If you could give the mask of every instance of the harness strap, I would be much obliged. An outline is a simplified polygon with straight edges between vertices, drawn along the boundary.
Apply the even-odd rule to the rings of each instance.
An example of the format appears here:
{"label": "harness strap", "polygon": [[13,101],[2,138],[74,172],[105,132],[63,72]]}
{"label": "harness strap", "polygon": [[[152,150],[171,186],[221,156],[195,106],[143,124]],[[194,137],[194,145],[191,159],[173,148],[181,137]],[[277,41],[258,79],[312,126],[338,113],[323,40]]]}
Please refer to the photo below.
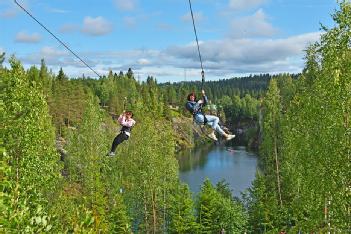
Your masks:
{"label": "harness strap", "polygon": [[208,121],[205,115],[203,113],[204,119],[204,125],[206,125]]}
{"label": "harness strap", "polygon": [[204,119],[203,125],[205,125],[209,122],[208,121],[205,115],[206,114],[204,114],[200,112],[200,113],[193,114],[193,120],[196,124],[197,123],[195,115],[196,116],[198,114],[199,114],[203,115]]}

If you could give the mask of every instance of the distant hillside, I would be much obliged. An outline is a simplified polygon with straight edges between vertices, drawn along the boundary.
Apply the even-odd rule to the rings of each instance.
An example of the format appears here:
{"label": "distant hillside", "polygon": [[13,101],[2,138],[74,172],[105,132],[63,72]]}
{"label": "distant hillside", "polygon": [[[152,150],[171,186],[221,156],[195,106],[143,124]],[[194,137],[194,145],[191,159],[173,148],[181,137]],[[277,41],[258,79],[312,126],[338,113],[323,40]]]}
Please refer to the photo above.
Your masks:
{"label": "distant hillside", "polygon": [[[242,97],[246,95],[244,94],[249,94],[253,97],[257,98],[263,96],[263,95],[267,89],[269,81],[273,78],[275,78],[281,75],[259,74],[261,75],[252,75],[245,77],[225,79],[220,80],[216,81],[205,81],[204,88],[210,98],[215,101],[226,95],[231,97],[236,95]],[[201,88],[201,79],[199,76],[199,81],[195,81],[172,83],[169,82],[160,84],[159,85],[164,92],[164,93],[168,95],[169,103],[175,102],[181,99],[188,93],[193,91],[200,92]],[[294,79],[298,78],[299,74],[284,74],[290,76]]]}

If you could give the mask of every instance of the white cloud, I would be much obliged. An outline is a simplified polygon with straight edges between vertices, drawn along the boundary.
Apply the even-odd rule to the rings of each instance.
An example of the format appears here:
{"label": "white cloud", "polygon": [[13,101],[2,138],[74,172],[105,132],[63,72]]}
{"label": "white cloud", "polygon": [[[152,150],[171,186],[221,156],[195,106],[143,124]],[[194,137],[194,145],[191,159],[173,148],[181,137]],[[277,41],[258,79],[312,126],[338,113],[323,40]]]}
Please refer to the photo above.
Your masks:
{"label": "white cloud", "polygon": [[232,20],[231,25],[231,29],[230,36],[232,37],[241,38],[260,36],[272,36],[277,30],[268,22],[267,21],[267,17],[265,13],[264,13],[262,9],[258,9],[253,15],[244,17],[237,19]]}
{"label": "white cloud", "polygon": [[89,16],[84,18],[82,32],[86,33],[86,34],[94,36],[98,36],[107,34],[111,32],[113,28],[111,23],[102,17],[101,16],[94,18],[93,18]]}
{"label": "white cloud", "polygon": [[52,13],[56,13],[61,14],[69,13],[69,11],[57,8],[49,8],[48,11]]}
{"label": "white cloud", "polygon": [[40,56],[42,56],[48,58],[52,58],[64,56],[68,55],[68,51],[55,49],[55,48],[47,46],[43,47],[40,51]]}
{"label": "white cloud", "polygon": [[123,21],[127,28],[128,27],[135,27],[136,25],[136,19],[135,17],[131,17],[127,16],[129,17],[124,17]]}
{"label": "white cloud", "polygon": [[44,59],[47,65],[58,66],[62,66],[63,64],[62,60],[63,61],[69,56],[69,52],[65,50],[61,49],[57,49],[49,46],[45,46],[40,49],[40,51],[29,54],[24,56],[20,59],[25,63],[32,64],[36,64],[40,63],[41,59]]}
{"label": "white cloud", "polygon": [[116,6],[119,10],[126,11],[131,11],[135,10],[137,4],[136,0],[114,0],[114,2]]}
{"label": "white cloud", "polygon": [[[2,5],[0,11],[0,17],[3,18],[12,18],[16,17],[19,12],[21,12],[21,10],[13,1],[5,0],[0,0],[0,4]],[[30,7],[27,0],[22,0],[17,2],[21,5],[26,9],[30,9]]]}
{"label": "white cloud", "polygon": [[229,0],[229,7],[234,10],[242,10],[258,6],[262,4],[262,3],[266,1],[267,0]]}
{"label": "white cloud", "polygon": [[[200,22],[204,20],[204,17],[202,12],[195,12],[193,13],[194,19],[194,20],[196,23]],[[188,13],[184,15],[181,18],[181,20],[185,22],[189,22],[192,21],[191,14],[192,13]]]}
{"label": "white cloud", "polygon": [[[318,40],[320,35],[320,32],[315,32],[277,39],[249,39],[227,38],[222,40],[210,41],[201,41],[201,48],[202,56],[207,79],[229,78],[233,76],[237,76],[258,73],[270,73],[289,72],[294,73],[301,72],[304,65],[303,59],[307,45]],[[111,68],[113,72],[126,71],[129,67],[143,80],[149,75],[155,76],[159,82],[184,80],[184,74],[186,70],[187,80],[200,79],[200,66],[195,43],[190,43],[182,46],[176,46],[163,50],[140,49],[121,51],[87,52],[77,51],[78,54],[95,70],[102,75],[106,75]],[[91,71],[66,50],[49,47],[44,47],[38,52],[19,59],[27,64],[39,64],[41,58],[44,58],[47,64],[56,71],[62,66],[66,74],[73,77],[82,75],[96,77]]]}
{"label": "white cloud", "polygon": [[1,12],[0,13],[0,17],[3,18],[12,18],[16,16],[18,12],[16,9],[10,8],[5,10]]}
{"label": "white cloud", "polygon": [[19,32],[16,34],[15,41],[21,43],[37,43],[41,40],[41,36],[37,33],[29,34],[23,31],[21,32]]}
{"label": "white cloud", "polygon": [[79,26],[74,24],[65,24],[61,26],[59,30],[62,33],[67,33],[77,31],[79,28]]}
{"label": "white cloud", "polygon": [[17,55],[19,59],[24,63],[22,64],[27,64],[31,65],[38,64],[40,63],[41,59],[44,59],[47,65],[55,66],[59,66],[61,64],[60,61],[63,57],[67,55],[67,52],[60,50],[56,49],[52,47],[45,46],[40,49],[40,51],[34,52],[30,54],[22,55],[21,54]]}
{"label": "white cloud", "polygon": [[140,59],[136,62],[140,65],[148,65],[152,63],[147,59],[143,58],[142,58]]}
{"label": "white cloud", "polygon": [[[204,66],[208,69],[215,71],[236,71],[241,73],[260,72],[273,72],[277,70],[289,72],[291,69],[291,64],[285,61],[295,61],[294,68],[298,67],[302,70],[302,59],[307,45],[319,39],[320,32],[317,33],[309,33],[282,39],[228,39],[204,42],[201,46],[202,58],[204,62]],[[190,68],[197,66],[198,60],[195,46],[186,46],[182,47],[178,46],[176,47],[172,47],[165,51],[169,56],[188,62],[184,64]]]}
{"label": "white cloud", "polygon": [[[25,64],[33,65],[34,64],[40,64],[41,59],[44,59],[46,64],[55,70],[63,66],[65,73],[65,68],[70,67],[75,67],[77,70],[86,68],[86,66],[79,60],[73,56],[70,52],[65,49],[58,49],[54,47],[47,46],[40,48],[40,51],[25,55],[19,56],[19,59]],[[96,66],[97,62],[90,59],[79,53],[78,53],[84,60],[86,62],[92,67]],[[71,75],[71,73],[67,73],[67,74]]]}

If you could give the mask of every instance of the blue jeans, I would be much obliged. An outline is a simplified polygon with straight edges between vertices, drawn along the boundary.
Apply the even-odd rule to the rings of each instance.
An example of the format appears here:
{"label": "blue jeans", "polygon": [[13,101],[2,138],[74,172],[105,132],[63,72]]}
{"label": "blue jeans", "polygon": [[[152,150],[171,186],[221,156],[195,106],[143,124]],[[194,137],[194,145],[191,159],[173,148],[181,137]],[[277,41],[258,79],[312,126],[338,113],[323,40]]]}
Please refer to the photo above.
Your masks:
{"label": "blue jeans", "polygon": [[[221,128],[219,125],[219,118],[217,116],[209,115],[205,115],[207,120],[207,125],[211,126],[211,128],[217,132],[222,135],[226,134],[225,133]],[[195,115],[195,119],[196,123],[201,124],[205,123],[204,122],[204,115],[200,114],[196,114],[198,115]]]}

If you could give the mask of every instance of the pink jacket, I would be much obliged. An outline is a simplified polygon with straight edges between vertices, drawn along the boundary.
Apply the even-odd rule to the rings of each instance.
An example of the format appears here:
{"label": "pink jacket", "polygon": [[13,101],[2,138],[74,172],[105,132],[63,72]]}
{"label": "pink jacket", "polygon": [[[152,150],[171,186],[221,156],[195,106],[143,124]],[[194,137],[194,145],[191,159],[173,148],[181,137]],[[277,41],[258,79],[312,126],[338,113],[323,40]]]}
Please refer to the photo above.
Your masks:
{"label": "pink jacket", "polygon": [[131,118],[128,121],[125,117],[125,116],[122,115],[124,114],[121,114],[118,119],[118,122],[123,126],[127,127],[131,127],[137,122]]}

